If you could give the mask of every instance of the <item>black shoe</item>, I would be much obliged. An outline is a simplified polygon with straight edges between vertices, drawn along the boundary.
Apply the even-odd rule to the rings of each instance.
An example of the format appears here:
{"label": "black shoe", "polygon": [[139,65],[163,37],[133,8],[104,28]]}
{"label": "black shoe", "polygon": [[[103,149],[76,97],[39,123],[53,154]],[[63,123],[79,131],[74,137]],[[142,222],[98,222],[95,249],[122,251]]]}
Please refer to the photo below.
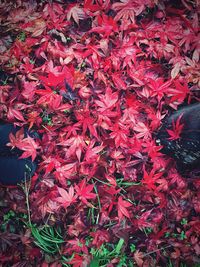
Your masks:
{"label": "black shoe", "polygon": [[[159,131],[156,136],[156,143],[163,146],[161,152],[173,158],[177,161],[179,165],[183,164],[190,167],[199,163],[200,163],[200,103],[190,105],[180,109],[169,117],[168,117]],[[173,128],[173,122],[176,122],[181,115],[180,123],[183,124],[183,127],[180,134],[180,137],[175,140],[169,140],[170,136],[167,131],[167,129],[172,130]]]}
{"label": "black shoe", "polygon": [[33,175],[36,169],[36,164],[30,160],[28,159],[19,159],[16,157],[0,157],[0,184],[3,185],[18,185],[16,184],[26,181],[24,180],[29,180]]}

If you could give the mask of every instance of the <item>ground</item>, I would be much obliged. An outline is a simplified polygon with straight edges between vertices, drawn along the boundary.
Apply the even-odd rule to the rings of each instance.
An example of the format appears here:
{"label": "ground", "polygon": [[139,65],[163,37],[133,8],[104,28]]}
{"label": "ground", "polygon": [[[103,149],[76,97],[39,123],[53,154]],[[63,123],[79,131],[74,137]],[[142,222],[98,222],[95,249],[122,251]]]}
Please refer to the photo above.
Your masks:
{"label": "ground", "polygon": [[199,266],[200,247],[199,242],[200,224],[199,220],[200,204],[199,194],[200,188],[200,178],[181,175],[172,159],[160,152],[161,147],[156,145],[156,133],[162,125],[165,118],[181,106],[199,102],[199,52],[199,21],[200,7],[198,1],[115,0],[55,1],[19,1],[0,3],[1,34],[0,45],[0,119],[37,132],[41,138],[24,137],[22,131],[11,138],[11,145],[22,150],[22,158],[31,157],[37,164],[37,171],[30,181],[13,188],[0,187],[0,258],[1,266],[52,266],[83,267],[142,266],[195,267]]}

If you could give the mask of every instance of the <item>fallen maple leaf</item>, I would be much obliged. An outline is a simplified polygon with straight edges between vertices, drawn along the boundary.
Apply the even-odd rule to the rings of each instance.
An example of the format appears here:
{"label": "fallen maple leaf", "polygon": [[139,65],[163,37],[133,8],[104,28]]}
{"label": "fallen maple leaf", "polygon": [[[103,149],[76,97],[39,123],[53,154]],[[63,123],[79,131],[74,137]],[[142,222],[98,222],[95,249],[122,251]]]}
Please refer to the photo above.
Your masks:
{"label": "fallen maple leaf", "polygon": [[151,137],[151,133],[150,130],[147,125],[146,126],[143,122],[139,121],[138,121],[136,125],[135,126],[134,128],[133,126],[133,130],[137,132],[137,138],[142,138],[147,139]]}
{"label": "fallen maple leaf", "polygon": [[161,172],[156,173],[156,170],[152,169],[149,174],[147,173],[145,169],[144,170],[143,179],[143,183],[146,184],[149,189],[155,190],[156,189],[155,182],[164,174]]}
{"label": "fallen maple leaf", "polygon": [[66,263],[69,264],[73,264],[73,267],[86,267],[86,265],[84,263],[84,257],[77,254],[75,254],[71,260]]}
{"label": "fallen maple leaf", "polygon": [[83,203],[87,205],[89,204],[87,200],[88,199],[92,199],[96,198],[96,194],[90,192],[93,190],[94,186],[95,185],[90,185],[86,186],[86,181],[85,179],[78,184],[80,185],[75,185],[75,188],[80,199]]}
{"label": "fallen maple leaf", "polygon": [[68,192],[62,188],[58,187],[58,191],[61,196],[62,197],[57,197],[55,200],[58,202],[65,208],[69,207],[76,199],[77,197],[78,196],[74,195],[74,190],[73,186],[70,186],[70,187]]}
{"label": "fallen maple leaf", "polygon": [[111,89],[111,88],[107,87],[109,88],[106,88],[106,93],[101,95],[99,95],[99,97],[101,101],[97,100],[95,102],[99,107],[99,111],[102,112],[106,110],[107,109],[111,109],[115,105],[118,100],[118,92],[114,92],[114,94]]}
{"label": "fallen maple leaf", "polygon": [[59,143],[58,145],[65,146],[67,147],[68,145],[68,149],[66,153],[66,157],[69,157],[75,154],[79,161],[79,162],[81,161],[82,151],[87,147],[86,145],[84,136],[78,136],[80,135],[73,137],[72,137],[65,141]]}
{"label": "fallen maple leaf", "polygon": [[99,159],[99,155],[98,153],[102,151],[104,148],[104,146],[103,145],[95,146],[95,142],[93,139],[88,146],[86,151],[84,160],[88,163],[90,163],[97,162]]}
{"label": "fallen maple leaf", "polygon": [[120,221],[124,216],[128,218],[130,218],[130,215],[127,209],[127,208],[132,206],[132,204],[130,202],[123,200],[121,196],[120,196],[118,200],[118,216]]}
{"label": "fallen maple leaf", "polygon": [[18,131],[17,131],[15,135],[11,132],[9,135],[9,139],[10,141],[11,142],[7,143],[7,146],[11,147],[12,150],[14,147],[17,147],[17,145],[24,137],[24,129],[22,128]]}
{"label": "fallen maple leaf", "polygon": [[179,116],[179,118],[175,121],[177,122],[173,121],[172,122],[172,127],[173,129],[171,130],[167,129],[167,131],[170,136],[168,139],[171,140],[176,140],[180,138],[180,135],[184,126],[184,124],[181,124],[180,121],[182,117],[183,114]]}
{"label": "fallen maple leaf", "polygon": [[56,177],[59,181],[61,184],[66,185],[66,179],[69,179],[71,175],[74,175],[72,174],[76,173],[76,167],[77,163],[75,162],[71,163],[69,163],[64,165],[60,167],[57,167],[55,172],[54,173]]}
{"label": "fallen maple leaf", "polygon": [[20,158],[26,158],[31,156],[32,157],[32,161],[34,161],[36,157],[37,153],[36,150],[40,148],[40,147],[34,140],[34,139],[29,136],[28,137],[23,139],[21,142],[16,145],[19,149],[25,151],[21,156]]}
{"label": "fallen maple leaf", "polygon": [[138,250],[136,250],[136,252],[134,254],[134,259],[136,262],[138,266],[138,267],[142,267],[143,265],[143,261],[144,263],[143,258],[143,253]]}
{"label": "fallen maple leaf", "polygon": [[29,136],[23,139],[24,135],[24,132],[22,127],[20,130],[16,132],[16,136],[13,135],[13,133],[10,133],[9,138],[10,138],[10,142],[6,145],[9,146],[13,147],[12,148],[16,147],[21,150],[25,151],[21,156],[20,158],[27,158],[31,156],[32,157],[32,161],[34,161],[36,157],[37,152],[35,151],[41,147],[36,143],[34,139]]}
{"label": "fallen maple leaf", "polygon": [[73,5],[75,6],[70,6],[72,7],[68,10],[67,17],[68,22],[72,17],[76,23],[79,24],[79,20],[82,19],[86,18],[85,17],[85,13],[83,9],[79,7],[77,6],[79,5]]}
{"label": "fallen maple leaf", "polygon": [[128,1],[123,1],[114,3],[112,6],[113,9],[117,11],[117,15],[115,16],[115,20],[118,21],[121,19],[123,23],[127,20],[127,19],[131,21],[129,22],[135,23],[135,15],[139,15],[145,7],[144,8],[144,4],[140,4],[140,6],[137,1],[132,1],[126,0]]}
{"label": "fallen maple leaf", "polygon": [[14,120],[14,118],[15,118],[21,121],[25,122],[25,120],[21,112],[20,111],[10,107],[8,111],[8,112],[7,116],[9,120]]}

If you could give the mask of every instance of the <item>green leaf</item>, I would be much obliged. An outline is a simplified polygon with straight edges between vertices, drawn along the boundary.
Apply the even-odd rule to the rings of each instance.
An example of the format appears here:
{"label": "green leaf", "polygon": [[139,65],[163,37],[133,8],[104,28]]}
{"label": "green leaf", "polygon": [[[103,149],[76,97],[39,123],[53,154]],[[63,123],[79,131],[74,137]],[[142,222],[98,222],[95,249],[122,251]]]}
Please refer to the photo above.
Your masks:
{"label": "green leaf", "polygon": [[187,219],[183,218],[181,221],[181,225],[186,225],[188,223]]}
{"label": "green leaf", "polygon": [[59,244],[63,243],[64,242],[63,238],[59,238],[59,236],[55,234],[58,233],[54,228],[47,226],[45,226],[41,229],[36,228],[36,226],[31,226],[31,231],[34,238],[34,243],[44,251],[50,254],[52,254],[58,252],[59,252]]}
{"label": "green leaf", "polygon": [[89,267],[100,267],[99,264],[99,259],[98,258],[94,258],[90,263]]}
{"label": "green leaf", "polygon": [[136,247],[135,244],[131,244],[130,247],[130,249],[132,253],[136,251]]}
{"label": "green leaf", "polygon": [[170,235],[170,233],[168,232],[165,233],[165,238],[169,237]]}
{"label": "green leaf", "polygon": [[186,239],[187,238],[184,231],[181,231],[180,238],[182,240]]}
{"label": "green leaf", "polygon": [[120,239],[117,245],[115,250],[117,254],[119,254],[124,243],[124,239],[120,238]]}

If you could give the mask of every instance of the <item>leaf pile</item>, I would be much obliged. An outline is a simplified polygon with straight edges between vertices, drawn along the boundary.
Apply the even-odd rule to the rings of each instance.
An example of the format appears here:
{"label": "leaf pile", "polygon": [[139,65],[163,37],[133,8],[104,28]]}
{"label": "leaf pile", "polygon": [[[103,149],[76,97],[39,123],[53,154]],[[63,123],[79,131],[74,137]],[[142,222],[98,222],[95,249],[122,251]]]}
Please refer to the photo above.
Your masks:
{"label": "leaf pile", "polygon": [[[183,178],[177,171],[176,166],[170,159],[159,152],[160,148],[155,141],[155,133],[162,124],[163,118],[183,104],[199,102],[200,72],[199,58],[200,50],[199,20],[200,10],[199,1],[145,0],[141,1],[129,0],[114,1],[104,0],[74,1],[8,1],[0,4],[1,22],[0,59],[1,65],[0,76],[0,118],[38,133],[41,138],[25,137],[20,132],[10,138],[10,146],[23,150],[22,158],[31,157],[37,161],[38,167],[32,181],[29,195],[31,220],[38,225],[47,223],[62,232],[62,243],[53,256],[35,246],[34,238],[29,229],[24,230],[21,214],[27,214],[25,199],[21,188],[1,192],[1,218],[5,224],[1,227],[0,246],[0,260],[4,266],[69,266],[194,266],[199,263],[200,247],[199,242],[200,224],[198,216],[200,209],[199,191],[200,187],[200,179]],[[3,217],[13,209],[16,216]],[[171,138],[178,137],[180,132],[171,132]]]}

